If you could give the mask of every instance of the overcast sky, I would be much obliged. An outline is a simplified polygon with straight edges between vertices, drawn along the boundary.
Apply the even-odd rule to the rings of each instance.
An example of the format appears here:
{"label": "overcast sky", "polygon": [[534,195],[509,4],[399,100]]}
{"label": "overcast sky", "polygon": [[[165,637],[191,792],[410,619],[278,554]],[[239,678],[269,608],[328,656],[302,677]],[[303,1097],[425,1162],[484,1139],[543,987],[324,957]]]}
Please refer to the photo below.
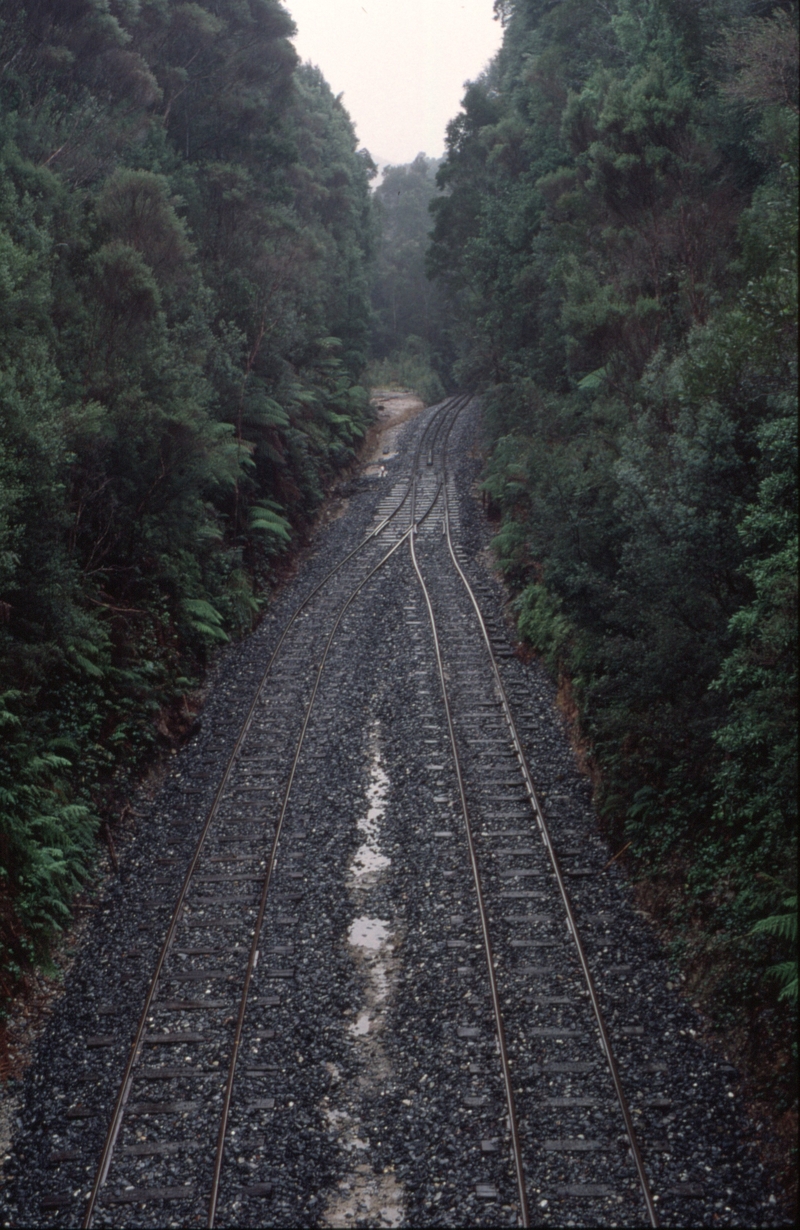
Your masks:
{"label": "overcast sky", "polygon": [[476,77],[500,45],[502,30],[493,19],[493,0],[281,0],[299,26],[295,45],[302,59],[317,63],[335,93],[344,93],[343,101],[356,126],[359,140],[379,163],[409,163],[420,152],[436,157],[443,153],[446,124],[458,111],[465,81]]}

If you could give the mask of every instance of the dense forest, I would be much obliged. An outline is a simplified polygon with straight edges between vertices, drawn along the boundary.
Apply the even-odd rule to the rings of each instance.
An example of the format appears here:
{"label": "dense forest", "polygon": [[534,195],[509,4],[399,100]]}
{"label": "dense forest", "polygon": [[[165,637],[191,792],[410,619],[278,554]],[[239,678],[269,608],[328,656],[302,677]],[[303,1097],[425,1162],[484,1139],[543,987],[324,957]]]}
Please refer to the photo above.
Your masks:
{"label": "dense forest", "polygon": [[446,156],[389,168],[371,195],[375,167],[318,70],[296,63],[290,18],[276,0],[29,0],[0,16],[0,995],[51,943],[144,763],[176,746],[195,721],[194,690],[212,648],[252,627],[287,546],[302,534],[336,472],[353,459],[370,417],[365,382],[409,382],[431,401],[456,386],[481,393],[489,452],[485,486],[521,637],[557,674],[609,837],[670,937],[676,971],[756,1072],[763,1065],[777,1106],[790,1108],[797,996],[797,418],[797,6],[761,0],[495,0],[505,41],[448,128]]}
{"label": "dense forest", "polygon": [[310,519],[335,471],[352,459],[370,413],[360,380],[370,340],[369,272],[374,232],[369,186],[376,168],[356,143],[350,119],[317,70],[297,65],[291,19],[275,0],[31,0],[0,8],[0,991],[6,994],[24,965],[45,958],[54,932],[66,920],[70,899],[93,865],[97,836],[118,814],[136,774],[151,754],[168,752],[195,718],[190,697],[211,647],[250,628],[274,574],[276,554]]}
{"label": "dense forest", "polygon": [[751,1059],[779,1072],[781,1106],[789,1107],[797,996],[797,664],[797,15],[795,5],[745,0],[498,0],[495,8],[505,27],[502,49],[480,79],[469,85],[440,169],[429,270],[448,291],[459,352],[456,378],[483,393],[490,450],[486,487],[498,518],[497,558],[514,590],[519,632],[560,673],[564,703],[575,715],[606,828],[672,938],[674,957],[693,996],[724,1026],[745,1027]]}

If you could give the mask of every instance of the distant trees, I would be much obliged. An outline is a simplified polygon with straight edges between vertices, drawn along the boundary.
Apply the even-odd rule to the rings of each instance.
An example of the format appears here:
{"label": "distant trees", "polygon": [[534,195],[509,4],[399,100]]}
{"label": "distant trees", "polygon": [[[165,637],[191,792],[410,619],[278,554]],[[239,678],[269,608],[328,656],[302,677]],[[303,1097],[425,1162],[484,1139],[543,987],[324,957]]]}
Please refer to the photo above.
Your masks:
{"label": "distant trees", "polygon": [[796,726],[797,514],[796,445],[797,17],[792,5],[723,0],[695,3],[625,0],[602,6],[573,1],[513,0],[496,6],[506,25],[503,47],[483,77],[467,88],[461,115],[449,126],[429,266],[449,293],[459,339],[458,377],[483,388],[491,445],[487,488],[504,515],[496,550],[516,588],[520,629],[571,680],[598,772],[599,802],[611,830],[658,885],[679,946],[709,988],[719,1017],[772,1001],[764,963],[793,960],[788,926],[751,928],[796,901],[797,783]]}
{"label": "distant trees", "polygon": [[376,354],[382,357],[402,347],[408,335],[418,335],[433,347],[444,323],[442,319],[442,298],[440,288],[428,279],[425,268],[425,259],[431,227],[430,203],[436,194],[437,161],[420,154],[410,165],[388,167],[374,194],[380,237],[373,286],[373,304],[376,316],[372,345]]}
{"label": "distant trees", "polygon": [[449,332],[449,312],[441,286],[429,279],[426,268],[426,258],[432,223],[429,207],[436,194],[437,161],[420,154],[411,164],[388,167],[373,196],[377,239],[372,288],[373,325],[371,351],[374,361],[372,375],[377,382],[394,379],[414,386],[429,402],[443,396],[453,355]]}
{"label": "distant trees", "polygon": [[0,980],[4,986],[24,961],[44,952],[77,884],[88,872],[98,815],[110,813],[127,776],[154,745],[168,743],[190,719],[183,699],[209,647],[250,626],[277,555],[312,514],[336,468],[351,458],[368,420],[367,395],[359,383],[370,341],[369,272],[373,243],[369,182],[376,168],[357,146],[349,118],[317,70],[296,64],[290,17],[276,0],[203,0],[199,3],[110,4],[105,0],[38,0],[0,18],[0,726]]}

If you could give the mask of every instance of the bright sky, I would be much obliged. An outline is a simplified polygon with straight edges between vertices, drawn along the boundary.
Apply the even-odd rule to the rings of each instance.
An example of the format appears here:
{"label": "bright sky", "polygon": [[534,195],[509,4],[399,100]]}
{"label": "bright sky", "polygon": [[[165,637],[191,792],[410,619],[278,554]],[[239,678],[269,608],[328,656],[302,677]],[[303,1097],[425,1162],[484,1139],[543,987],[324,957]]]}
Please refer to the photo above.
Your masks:
{"label": "bright sky", "polygon": [[493,0],[281,0],[299,27],[295,44],[302,59],[317,63],[335,93],[344,93],[343,102],[356,125],[359,141],[380,165],[409,163],[420,151],[434,157],[443,154],[446,123],[458,113],[464,82],[475,78],[498,49],[503,34],[499,23],[493,20]]}

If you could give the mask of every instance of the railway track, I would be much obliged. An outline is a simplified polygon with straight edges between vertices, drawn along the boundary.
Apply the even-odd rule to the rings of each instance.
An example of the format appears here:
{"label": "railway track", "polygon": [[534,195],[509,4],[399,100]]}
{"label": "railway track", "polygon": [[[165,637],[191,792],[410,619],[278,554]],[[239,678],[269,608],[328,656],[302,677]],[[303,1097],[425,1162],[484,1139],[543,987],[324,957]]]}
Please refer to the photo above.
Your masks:
{"label": "railway track", "polygon": [[[178,894],[141,1011],[83,1217],[83,1226],[91,1226],[100,1210],[167,1201],[181,1219],[198,1216],[202,1204],[208,1226],[214,1226],[223,1173],[238,1062],[249,1027],[250,990],[261,951],[264,917],[294,780],[328,652],[344,615],[363,589],[396,552],[410,532],[410,516],[423,523],[439,499],[441,483],[436,477],[424,511],[410,510],[411,476],[379,507],[379,521],[362,542],[323,577],[291,616],[263,673],[212,802]],[[413,456],[412,472],[442,452],[450,426],[467,399],[459,396],[443,404],[424,427]],[[183,1180],[140,1186],[114,1181],[133,1159],[180,1158]],[[191,1141],[159,1140],[159,1118],[170,1119],[191,1114],[195,1133]],[[274,738],[277,717],[283,717],[280,744],[264,752],[264,735]],[[45,1207],[65,1207],[64,1194],[45,1199]],[[286,945],[264,950],[270,957],[284,956],[290,951]],[[148,1139],[134,1139],[141,1120],[147,1120]],[[266,1195],[271,1185],[251,1185],[249,1195]],[[271,1098],[251,1102],[256,1109],[270,1109]],[[174,1055],[184,1060],[189,1047],[193,1063],[175,1064]],[[201,1142],[215,1141],[209,1177],[209,1149]],[[174,1057],[170,1064],[150,1061],[165,1054]],[[75,1162],[74,1151],[64,1151],[64,1164]],[[266,802],[278,798],[277,814]],[[97,1048],[111,1039],[94,1038]],[[289,903],[297,894],[288,893],[281,899]],[[167,1081],[170,1097],[162,1096]]]}
{"label": "railway track", "polygon": [[535,763],[539,721],[529,690],[519,685],[502,628],[484,614],[495,598],[464,542],[459,499],[447,458],[451,442],[463,455],[467,398],[455,398],[419,418],[357,544],[330,570],[320,563],[266,654],[253,651],[231,688],[242,710],[223,762],[199,760],[174,776],[162,817],[161,856],[140,875],[142,946],[118,953],[119,1007],[88,1005],[85,1021],[109,1020],[105,1033],[79,1030],[84,1052],[45,1129],[48,1187],[39,1194],[37,1224],[99,1226],[222,1225],[632,1225],[683,1224],[701,1209],[686,1150],[675,1163],[662,1121],[673,1103],[660,1095],[667,1064],[642,1051],[642,996],[626,1009],[631,966],[610,932],[624,930],[614,913],[593,913],[607,897],[602,842],[577,839],[574,798],[549,780],[546,760]]}
{"label": "railway track", "polygon": [[[542,1151],[580,1157],[568,1167],[574,1173],[547,1200],[548,1207],[559,1198],[592,1201],[590,1220],[596,1224],[617,1223],[637,1184],[642,1203],[631,1224],[660,1224],[610,1035],[602,1013],[565,882],[477,598],[460,563],[453,537],[445,444],[442,481],[443,535],[428,536],[418,554],[415,531],[409,537],[410,553],[430,621],[463,829],[467,845],[507,1111],[508,1143],[512,1155],[522,1226],[532,1225],[527,1176]],[[618,1164],[618,1142],[599,1138],[594,1122],[599,1112],[608,1116],[616,1099],[631,1161],[630,1175]],[[461,754],[476,742],[506,794],[499,809],[494,791],[488,791],[483,762]],[[531,1038],[551,1040],[552,1059],[539,1064],[531,1057]],[[576,1041],[581,1058],[565,1060],[554,1045]],[[503,723],[506,731],[486,737],[482,730],[491,714]],[[553,1121],[552,1137],[541,1139],[545,1119]],[[483,1184],[482,1193],[490,1198],[494,1185]],[[436,576],[435,587],[426,582],[425,571]],[[554,1077],[560,1096],[552,1096]],[[487,1153],[497,1142],[486,1140]]]}
{"label": "railway track", "polygon": [[[225,1162],[235,1078],[245,1034],[251,986],[262,943],[261,934],[292,788],[327,654],[347,609],[413,530],[417,515],[416,484],[411,479],[403,492],[390,501],[378,526],[316,586],[290,619],[268,663],[242,727],[186,873],[144,1003],[82,1223],[88,1229],[109,1182],[105,1204],[137,1204],[153,1199],[195,1203],[206,1184],[191,1166],[192,1180],[158,1188],[113,1189],[113,1167],[116,1160],[175,1153],[175,1143],[118,1144],[127,1120],[142,1112],[151,1118],[191,1107],[194,1116],[207,1110],[206,1138],[215,1133],[214,1165],[206,1199],[208,1226],[214,1226]],[[174,1069],[149,1067],[144,1060],[156,1048],[188,1045],[218,1056],[209,1063],[226,1075],[222,1092],[208,1089],[207,1072],[196,1097],[151,1101],[145,1089],[154,1081],[174,1081]],[[267,723],[254,721],[259,706],[268,713],[273,698],[282,709],[289,693],[298,697],[299,734],[290,736],[288,766],[276,817],[260,806],[255,824],[250,808],[241,807],[240,796],[268,796],[279,774],[274,756],[264,756],[262,738]],[[175,1031],[173,1015],[188,1011],[208,1012],[207,1000],[173,999],[179,986],[235,982],[240,1001],[231,1022],[228,1000],[219,1000],[213,1011],[223,1018],[223,1032],[207,1030]],[[463,398],[444,403],[423,432],[414,455],[414,472],[424,456],[431,465],[437,449],[443,454],[449,427],[465,402]],[[424,522],[438,501],[441,482],[434,481],[434,490],[418,520]],[[410,525],[401,523],[411,493]],[[234,1023],[233,1038],[224,1037],[224,1026]],[[223,958],[209,969],[208,957]],[[146,1086],[140,1102],[136,1084]],[[192,1149],[187,1161],[200,1152]]]}

